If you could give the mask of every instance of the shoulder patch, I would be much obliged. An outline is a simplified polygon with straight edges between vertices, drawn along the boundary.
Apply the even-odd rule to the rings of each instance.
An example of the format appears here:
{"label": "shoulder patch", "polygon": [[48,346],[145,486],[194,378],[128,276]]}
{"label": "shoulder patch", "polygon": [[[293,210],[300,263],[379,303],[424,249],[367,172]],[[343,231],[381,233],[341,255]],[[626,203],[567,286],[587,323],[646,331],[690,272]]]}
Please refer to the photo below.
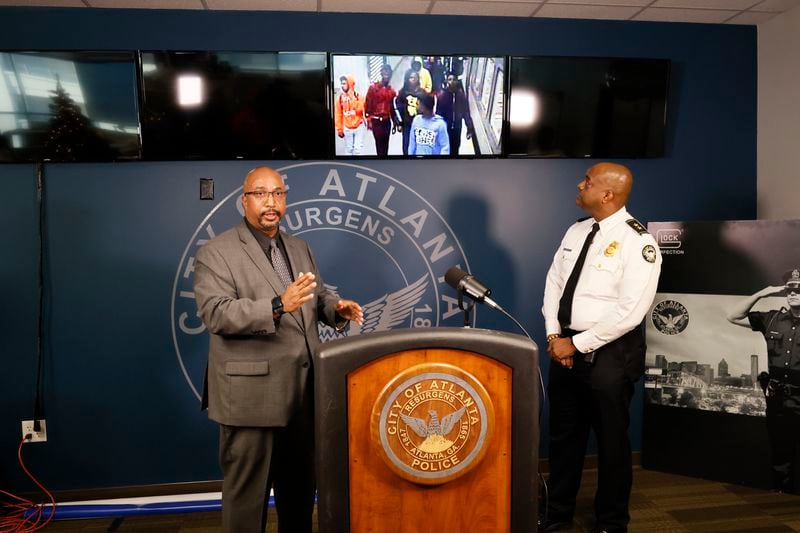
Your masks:
{"label": "shoulder patch", "polygon": [[626,221],[626,222],[630,227],[636,231],[641,235],[647,234],[648,232],[646,228],[638,221],[632,218]]}
{"label": "shoulder patch", "polygon": [[650,263],[655,263],[657,257],[657,253],[656,248],[652,245],[645,245],[642,250],[642,255],[645,260]]}

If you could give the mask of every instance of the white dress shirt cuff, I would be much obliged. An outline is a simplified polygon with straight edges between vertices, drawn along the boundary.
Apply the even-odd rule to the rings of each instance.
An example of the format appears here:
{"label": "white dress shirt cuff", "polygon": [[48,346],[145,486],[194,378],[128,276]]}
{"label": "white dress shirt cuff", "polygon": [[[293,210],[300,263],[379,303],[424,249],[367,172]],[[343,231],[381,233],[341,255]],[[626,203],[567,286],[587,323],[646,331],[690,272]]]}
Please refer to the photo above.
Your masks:
{"label": "white dress shirt cuff", "polygon": [[594,340],[596,342],[590,330],[576,335],[572,337],[572,342],[575,347],[579,352],[584,353],[588,353],[597,350],[601,346],[594,346],[591,344]]}
{"label": "white dress shirt cuff", "polygon": [[557,319],[546,319],[545,322],[546,335],[557,334],[561,334],[561,328],[559,323]]}

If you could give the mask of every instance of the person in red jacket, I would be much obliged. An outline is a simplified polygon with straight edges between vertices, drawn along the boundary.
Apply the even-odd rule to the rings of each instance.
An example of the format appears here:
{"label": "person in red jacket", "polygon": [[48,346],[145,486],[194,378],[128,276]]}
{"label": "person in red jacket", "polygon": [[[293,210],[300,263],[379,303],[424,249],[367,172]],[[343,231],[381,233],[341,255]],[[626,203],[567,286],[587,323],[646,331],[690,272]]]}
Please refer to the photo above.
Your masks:
{"label": "person in red jacket", "polygon": [[393,71],[389,64],[382,64],[380,71],[380,79],[372,84],[367,91],[365,102],[365,115],[367,122],[367,127],[372,131],[375,141],[377,155],[383,157],[388,156],[389,136],[396,131],[396,119],[392,111],[393,103],[396,96],[395,90],[389,85]]}
{"label": "person in red jacket", "polygon": [[341,90],[336,100],[335,107],[335,125],[338,137],[345,139],[346,155],[360,155],[363,147],[364,117],[364,100],[356,90],[354,77],[350,75],[340,77]]}

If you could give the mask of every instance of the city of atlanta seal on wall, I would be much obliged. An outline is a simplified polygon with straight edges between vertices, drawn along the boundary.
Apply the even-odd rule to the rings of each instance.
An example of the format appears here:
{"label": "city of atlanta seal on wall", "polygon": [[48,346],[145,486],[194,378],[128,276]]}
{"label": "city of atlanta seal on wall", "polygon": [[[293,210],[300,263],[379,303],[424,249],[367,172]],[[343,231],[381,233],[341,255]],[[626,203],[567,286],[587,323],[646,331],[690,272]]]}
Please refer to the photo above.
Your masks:
{"label": "city of atlanta seal on wall", "polygon": [[684,331],[688,325],[689,319],[689,313],[685,306],[674,300],[663,300],[654,307],[651,318],[653,323],[657,330],[666,335],[675,335]]}
{"label": "city of atlanta seal on wall", "polygon": [[478,464],[486,452],[494,430],[494,410],[491,400],[482,384],[471,374],[453,365],[438,363],[425,363],[408,368],[394,377],[384,388],[373,406],[371,428],[372,441],[378,453],[393,472],[408,481],[429,485],[443,484],[464,475]]}

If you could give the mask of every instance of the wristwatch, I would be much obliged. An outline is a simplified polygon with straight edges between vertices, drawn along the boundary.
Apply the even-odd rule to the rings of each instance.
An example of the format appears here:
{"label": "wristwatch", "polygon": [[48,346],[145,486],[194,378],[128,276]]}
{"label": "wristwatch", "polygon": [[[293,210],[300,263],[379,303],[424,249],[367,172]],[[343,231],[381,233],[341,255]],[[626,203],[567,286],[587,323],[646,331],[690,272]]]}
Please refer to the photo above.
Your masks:
{"label": "wristwatch", "polygon": [[282,301],[280,296],[276,296],[276,297],[272,299],[272,310],[274,315],[276,315],[276,318],[279,318],[285,313]]}

